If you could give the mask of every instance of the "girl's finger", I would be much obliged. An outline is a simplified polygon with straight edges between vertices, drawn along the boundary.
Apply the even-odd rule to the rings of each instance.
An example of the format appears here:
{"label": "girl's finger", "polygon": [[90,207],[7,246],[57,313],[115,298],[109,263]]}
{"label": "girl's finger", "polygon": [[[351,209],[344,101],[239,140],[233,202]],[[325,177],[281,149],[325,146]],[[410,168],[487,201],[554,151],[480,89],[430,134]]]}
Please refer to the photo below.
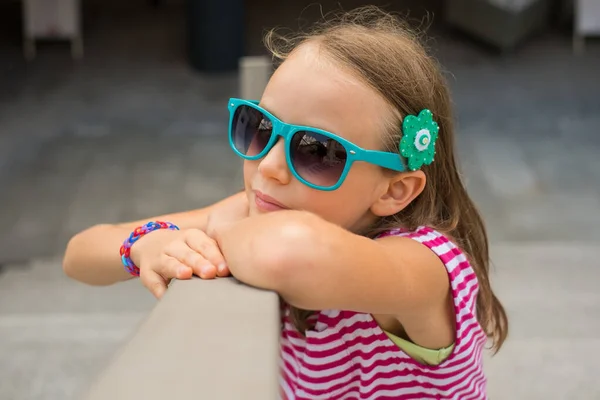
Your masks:
{"label": "girl's finger", "polygon": [[226,263],[221,251],[216,242],[202,231],[198,230],[189,230],[185,238],[185,242],[191,249],[200,254],[213,265],[218,268]]}
{"label": "girl's finger", "polygon": [[184,264],[177,259],[173,257],[163,254],[160,271],[156,271],[165,278],[174,278],[182,280],[191,278],[193,274],[193,269],[190,267]]}
{"label": "girl's finger", "polygon": [[203,279],[214,279],[217,275],[217,267],[211,264],[207,264],[201,267],[200,266],[200,270],[198,276]]}
{"label": "girl's finger", "polygon": [[144,286],[158,299],[162,298],[167,288],[167,281],[157,273],[151,270],[146,270],[140,274],[140,278]]}
{"label": "girl's finger", "polygon": [[[179,241],[168,246],[165,250],[165,255],[177,260],[179,263],[192,269],[193,273],[200,276],[200,269],[204,266],[211,263],[203,255],[193,250],[184,241]],[[170,265],[174,266],[175,264]]]}
{"label": "girl's finger", "polygon": [[230,275],[230,272],[228,266],[225,264],[227,263],[224,263],[217,267],[217,276],[221,277],[225,277]]}

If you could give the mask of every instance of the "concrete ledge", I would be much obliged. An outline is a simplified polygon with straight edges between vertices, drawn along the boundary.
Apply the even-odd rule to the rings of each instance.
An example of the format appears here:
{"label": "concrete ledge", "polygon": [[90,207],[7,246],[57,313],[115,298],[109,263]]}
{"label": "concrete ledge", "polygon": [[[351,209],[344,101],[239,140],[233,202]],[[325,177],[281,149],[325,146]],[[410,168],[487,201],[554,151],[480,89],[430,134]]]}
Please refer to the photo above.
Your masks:
{"label": "concrete ledge", "polygon": [[278,296],[274,293],[251,288],[231,278],[208,281],[194,279],[187,281],[175,281],[166,294],[132,337],[92,385],[84,398],[88,400],[104,400],[135,399],[154,400],[175,399],[179,400],[194,399],[256,399],[265,400],[278,398],[279,342],[280,329]]}

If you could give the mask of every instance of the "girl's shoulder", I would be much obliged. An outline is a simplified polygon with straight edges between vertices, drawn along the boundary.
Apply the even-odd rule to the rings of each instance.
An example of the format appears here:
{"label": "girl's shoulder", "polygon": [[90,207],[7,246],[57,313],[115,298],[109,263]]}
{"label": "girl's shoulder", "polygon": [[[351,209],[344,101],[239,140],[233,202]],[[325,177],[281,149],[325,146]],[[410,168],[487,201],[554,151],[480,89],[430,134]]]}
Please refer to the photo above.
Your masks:
{"label": "girl's shoulder", "polygon": [[424,240],[429,239],[444,238],[449,241],[449,236],[431,227],[427,226],[419,226],[414,229],[404,228],[406,227],[391,228],[383,231],[376,235],[375,238],[376,239],[392,236],[409,237],[418,240],[422,239]]}
{"label": "girl's shoulder", "polygon": [[448,235],[428,226],[420,226],[415,229],[399,228],[395,228],[384,231],[374,237],[375,240],[393,236],[409,238],[415,240],[435,253],[442,262],[450,274],[451,281],[456,277],[459,272],[463,274],[474,275],[474,271],[466,254]]}
{"label": "girl's shoulder", "polygon": [[459,246],[452,240],[450,236],[429,226],[420,226],[414,229],[402,228],[394,228],[386,230],[378,234],[373,238],[376,240],[393,236],[410,238],[420,243],[429,248],[437,254],[441,251],[446,251],[452,249],[455,254],[463,253]]}

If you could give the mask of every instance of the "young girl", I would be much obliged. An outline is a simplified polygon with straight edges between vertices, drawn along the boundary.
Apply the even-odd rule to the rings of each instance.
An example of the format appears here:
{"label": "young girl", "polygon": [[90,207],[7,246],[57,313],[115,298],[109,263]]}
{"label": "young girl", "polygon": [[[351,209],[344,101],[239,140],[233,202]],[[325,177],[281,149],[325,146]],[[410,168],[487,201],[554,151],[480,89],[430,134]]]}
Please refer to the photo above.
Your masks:
{"label": "young girl", "polygon": [[229,139],[234,152],[244,159],[245,191],[203,209],[119,225],[98,225],[76,235],[69,243],[64,260],[64,271],[73,278],[91,284],[109,284],[139,275],[143,284],[160,299],[171,279],[189,279],[194,273],[205,280],[230,274],[250,285],[275,291],[283,298],[282,361],[281,391],[286,399],[486,399],[486,380],[482,368],[482,351],[488,337],[497,351],[507,335],[507,317],[490,286],[488,275],[488,246],[484,224],[461,182],[454,155],[451,104],[447,87],[436,63],[397,19],[374,8],[362,8],[316,28],[311,34],[284,39],[270,32],[265,41],[276,58],[283,61],[270,80],[260,102],[230,99]]}

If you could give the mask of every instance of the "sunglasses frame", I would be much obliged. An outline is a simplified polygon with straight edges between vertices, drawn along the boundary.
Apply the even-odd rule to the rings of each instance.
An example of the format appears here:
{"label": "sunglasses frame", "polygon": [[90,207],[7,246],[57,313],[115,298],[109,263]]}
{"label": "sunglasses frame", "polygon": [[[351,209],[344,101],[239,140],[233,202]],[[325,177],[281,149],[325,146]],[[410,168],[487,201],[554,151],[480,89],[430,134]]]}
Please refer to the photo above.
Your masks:
{"label": "sunglasses frame", "polygon": [[[357,161],[366,162],[396,171],[403,172],[407,170],[399,153],[388,152],[364,149],[345,139],[332,133],[316,128],[285,123],[258,105],[260,101],[231,98],[228,104],[230,114],[229,123],[229,142],[231,147],[237,155],[246,160],[257,160],[265,156],[277,142],[279,137],[284,138],[285,156],[288,167],[294,176],[305,185],[318,190],[331,191],[340,187],[344,181],[353,163]],[[340,143],[345,149],[347,156],[344,168],[337,182],[332,186],[322,186],[313,184],[300,176],[297,172],[292,162],[290,153],[292,136],[299,131],[310,132],[330,138]],[[256,109],[270,119],[272,126],[272,132],[268,142],[261,152],[253,156],[248,156],[242,153],[236,148],[233,136],[233,121],[237,108],[244,105]]]}

